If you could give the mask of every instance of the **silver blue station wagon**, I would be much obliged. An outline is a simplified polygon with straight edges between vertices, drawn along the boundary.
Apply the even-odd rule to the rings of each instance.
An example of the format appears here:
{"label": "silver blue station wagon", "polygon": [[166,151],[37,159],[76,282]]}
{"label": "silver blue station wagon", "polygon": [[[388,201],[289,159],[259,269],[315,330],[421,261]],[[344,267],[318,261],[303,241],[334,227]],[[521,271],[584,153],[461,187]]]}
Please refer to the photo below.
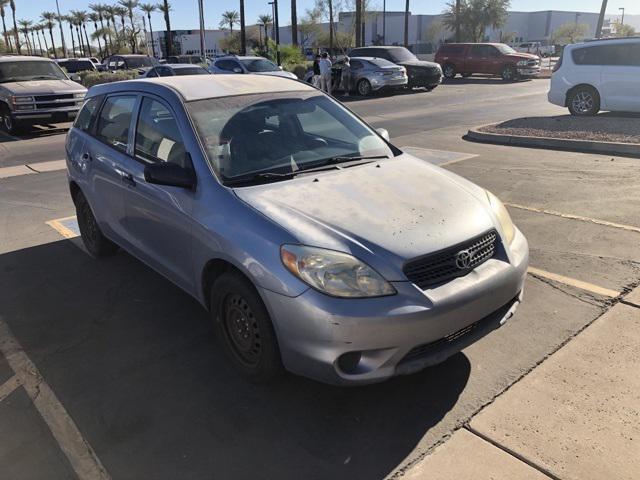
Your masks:
{"label": "silver blue station wagon", "polygon": [[108,256],[123,248],[196,298],[208,310],[230,362],[244,375],[256,381],[268,381],[285,370],[333,384],[366,384],[417,371],[441,362],[503,324],[521,303],[528,260],[528,245],[501,202],[489,192],[449,172],[402,152],[390,143],[386,131],[376,131],[334,99],[299,81],[269,76],[186,76],[126,81],[92,87],[66,141],[69,184],[85,249],[94,257]]}

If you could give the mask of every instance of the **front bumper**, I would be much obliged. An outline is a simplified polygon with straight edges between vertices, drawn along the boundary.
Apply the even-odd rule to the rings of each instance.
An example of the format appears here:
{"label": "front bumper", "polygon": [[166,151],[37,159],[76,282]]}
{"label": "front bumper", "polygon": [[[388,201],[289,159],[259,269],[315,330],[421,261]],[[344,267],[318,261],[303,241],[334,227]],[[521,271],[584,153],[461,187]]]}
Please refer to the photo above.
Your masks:
{"label": "front bumper", "polygon": [[517,72],[519,76],[524,77],[530,77],[537,76],[539,75],[541,70],[540,67],[526,67],[522,68],[517,68]]}
{"label": "front bumper", "polygon": [[426,75],[419,75],[415,74],[413,75],[409,74],[408,85],[411,87],[427,87],[429,88],[437,86],[442,82],[443,77],[441,73]]}
{"label": "front bumper", "polygon": [[401,88],[407,85],[408,79],[405,75],[401,77],[386,79],[372,79],[371,82],[372,90],[377,91],[387,89]]}
{"label": "front bumper", "polygon": [[509,250],[509,259],[496,257],[486,262],[465,276],[424,292],[409,282],[397,282],[393,284],[398,292],[395,296],[366,299],[343,299],[333,298],[310,289],[294,299],[266,290],[260,290],[274,323],[284,365],[291,372],[333,384],[364,384],[382,381],[393,376],[412,373],[443,361],[503,324],[515,311],[521,300],[528,263],[528,243],[519,230]]}
{"label": "front bumper", "polygon": [[80,107],[73,107],[75,108],[43,110],[34,110],[12,111],[11,114],[13,120],[24,124],[27,123],[38,123],[42,122],[57,123],[71,121],[77,117]]}

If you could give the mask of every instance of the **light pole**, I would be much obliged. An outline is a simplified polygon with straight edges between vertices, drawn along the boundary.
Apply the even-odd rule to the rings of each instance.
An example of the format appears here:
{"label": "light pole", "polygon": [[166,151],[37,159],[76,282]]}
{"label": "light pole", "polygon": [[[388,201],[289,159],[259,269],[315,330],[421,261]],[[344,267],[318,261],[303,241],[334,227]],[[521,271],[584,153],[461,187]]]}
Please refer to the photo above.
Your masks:
{"label": "light pole", "polygon": [[278,8],[278,4],[277,0],[273,0],[273,1],[268,3],[273,7],[274,34],[276,47],[276,55],[277,65],[280,66],[281,64],[281,56],[279,46],[279,29]]}
{"label": "light pole", "polygon": [[596,38],[601,38],[602,34],[602,29],[604,21],[605,14],[607,6],[607,0],[602,0],[601,10],[600,13],[597,24],[596,31]]}
{"label": "light pole", "polygon": [[200,31],[200,44],[201,56],[203,60],[206,59],[205,35],[204,9],[203,2],[205,0],[198,0],[199,11]]}
{"label": "light pole", "polygon": [[62,23],[60,10],[58,2],[58,0],[56,0],[56,4],[58,16],[58,20],[61,38],[62,47],[63,51],[63,56],[66,57],[68,56],[67,53],[66,45],[64,36]]}
{"label": "light pole", "polygon": [[624,7],[620,7],[619,10],[622,11],[621,26],[624,25],[624,19],[625,9]]}
{"label": "light pole", "polygon": [[382,36],[382,41],[383,45],[386,45],[386,0],[383,0],[383,22],[382,29],[383,31]]}

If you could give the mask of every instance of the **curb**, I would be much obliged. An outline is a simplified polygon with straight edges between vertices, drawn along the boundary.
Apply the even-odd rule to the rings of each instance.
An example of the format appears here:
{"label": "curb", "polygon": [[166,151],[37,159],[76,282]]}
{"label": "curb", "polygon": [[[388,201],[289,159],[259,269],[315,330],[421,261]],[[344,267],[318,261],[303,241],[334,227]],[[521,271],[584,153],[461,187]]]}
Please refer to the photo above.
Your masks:
{"label": "curb", "polygon": [[547,137],[537,137],[510,135],[481,132],[480,129],[486,127],[498,124],[492,124],[484,126],[470,129],[463,139],[483,143],[487,143],[512,146],[558,150],[621,156],[636,158],[640,158],[640,144],[635,144],[611,142],[603,142],[583,140],[562,139]]}

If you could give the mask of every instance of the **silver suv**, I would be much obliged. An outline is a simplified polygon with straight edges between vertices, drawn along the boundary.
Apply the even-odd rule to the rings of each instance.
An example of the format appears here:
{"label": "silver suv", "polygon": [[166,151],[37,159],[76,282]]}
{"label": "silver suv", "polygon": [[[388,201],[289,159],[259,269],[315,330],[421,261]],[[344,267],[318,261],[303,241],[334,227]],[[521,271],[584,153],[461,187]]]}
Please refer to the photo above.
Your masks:
{"label": "silver suv", "polygon": [[11,135],[17,133],[21,127],[41,123],[53,123],[69,121],[75,118],[83,102],[87,89],[71,79],[80,79],[75,76],[70,77],[53,61],[39,57],[23,56],[1,56],[0,61],[0,115],[2,128]]}

